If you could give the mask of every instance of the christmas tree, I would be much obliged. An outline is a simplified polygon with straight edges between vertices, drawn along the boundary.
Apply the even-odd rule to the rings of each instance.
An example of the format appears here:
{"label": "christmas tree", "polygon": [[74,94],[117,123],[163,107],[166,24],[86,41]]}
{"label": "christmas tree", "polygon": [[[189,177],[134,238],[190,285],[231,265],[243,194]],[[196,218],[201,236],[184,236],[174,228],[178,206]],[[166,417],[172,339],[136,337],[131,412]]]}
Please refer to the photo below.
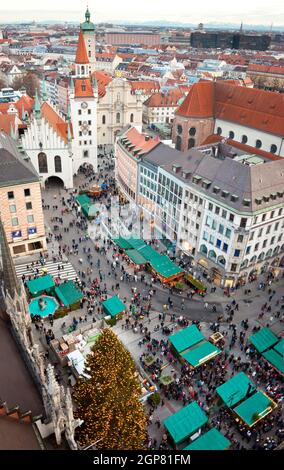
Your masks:
{"label": "christmas tree", "polygon": [[77,439],[82,447],[97,442],[95,448],[102,449],[134,450],[144,448],[147,435],[147,421],[143,406],[139,399],[141,392],[141,387],[137,377],[134,361],[129,353],[111,329],[105,329],[97,340],[86,360],[86,373],[91,377],[87,379],[80,379],[75,386],[74,397],[77,405],[76,416],[85,422],[77,429]]}

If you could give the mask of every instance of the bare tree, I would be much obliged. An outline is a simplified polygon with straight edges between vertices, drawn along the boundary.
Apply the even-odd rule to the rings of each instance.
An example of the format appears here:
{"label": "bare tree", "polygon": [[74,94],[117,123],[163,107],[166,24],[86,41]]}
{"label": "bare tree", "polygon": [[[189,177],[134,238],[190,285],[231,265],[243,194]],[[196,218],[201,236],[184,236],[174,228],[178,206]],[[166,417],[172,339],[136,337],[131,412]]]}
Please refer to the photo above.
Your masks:
{"label": "bare tree", "polygon": [[20,77],[15,78],[12,85],[15,90],[17,90],[23,87],[25,88],[28,95],[32,97],[34,96],[36,92],[39,88],[39,80],[37,76],[31,72],[29,72],[24,75]]}

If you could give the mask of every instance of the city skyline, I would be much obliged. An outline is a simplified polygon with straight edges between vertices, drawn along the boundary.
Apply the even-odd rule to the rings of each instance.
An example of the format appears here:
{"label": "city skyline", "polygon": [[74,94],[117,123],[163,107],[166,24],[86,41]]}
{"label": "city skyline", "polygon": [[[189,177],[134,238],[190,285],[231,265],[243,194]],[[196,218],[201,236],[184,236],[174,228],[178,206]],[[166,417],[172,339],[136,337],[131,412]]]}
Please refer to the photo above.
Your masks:
{"label": "city skyline", "polygon": [[213,5],[209,0],[205,0],[201,9],[199,5],[192,5],[189,7],[186,0],[178,0],[174,8],[171,2],[164,2],[162,9],[160,3],[153,4],[150,0],[144,0],[143,5],[143,11],[138,13],[130,0],[122,0],[119,4],[113,0],[109,0],[103,5],[98,5],[95,1],[83,2],[78,10],[78,4],[73,0],[62,0],[59,5],[55,0],[50,0],[48,4],[38,11],[38,2],[35,0],[27,0],[25,10],[21,9],[22,5],[20,0],[13,0],[9,9],[1,10],[1,22],[38,21],[56,20],[63,21],[80,21],[88,4],[94,22],[116,21],[127,22],[131,21],[135,22],[152,21],[166,21],[198,24],[199,22],[208,23],[239,23],[243,22],[252,25],[264,25],[269,26],[273,23],[274,27],[280,26],[284,25],[284,7],[280,6],[278,0],[272,0],[268,5],[265,0],[255,1],[248,5],[245,0],[241,0],[235,5],[229,4],[223,0],[219,0],[218,3]]}

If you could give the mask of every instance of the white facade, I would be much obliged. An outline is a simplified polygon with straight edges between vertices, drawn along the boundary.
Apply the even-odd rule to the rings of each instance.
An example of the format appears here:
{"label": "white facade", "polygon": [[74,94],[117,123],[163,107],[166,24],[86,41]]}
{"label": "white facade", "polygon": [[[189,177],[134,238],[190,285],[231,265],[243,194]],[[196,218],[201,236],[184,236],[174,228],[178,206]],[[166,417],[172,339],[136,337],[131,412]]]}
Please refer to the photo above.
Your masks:
{"label": "white facade", "polygon": [[95,31],[89,30],[91,31],[83,31],[86,49],[87,51],[90,64],[91,68],[91,73],[93,73],[96,69],[96,38]]}
{"label": "white facade", "polygon": [[132,94],[130,84],[125,79],[115,78],[106,87],[106,94],[99,99],[97,111],[98,119],[97,127],[98,129],[98,144],[109,144],[114,145],[117,133],[124,127],[129,124],[136,127],[140,133],[142,129],[142,104],[139,96]]}
{"label": "white facade", "polygon": [[111,75],[113,74],[116,68],[123,60],[117,55],[115,55],[112,59],[111,55],[110,58],[99,57],[98,55],[95,66],[95,70],[101,71],[105,71]]}
{"label": "white facade", "polygon": [[[220,127],[221,131],[218,132],[224,137],[230,137],[230,132],[234,132],[233,140],[240,142],[253,147],[256,147],[258,139],[261,143],[261,147],[257,147],[266,152],[272,152],[271,146],[274,145],[277,147],[275,154],[284,157],[284,150],[283,139],[279,136],[272,134],[267,133],[262,131],[237,124],[232,122],[216,119],[215,122],[214,133],[217,134]],[[246,136],[247,140],[245,143],[243,140],[243,136]]]}
{"label": "white facade", "polygon": [[158,123],[172,123],[175,116],[175,110],[177,109],[178,105],[169,107],[164,107],[160,106],[156,107],[150,107],[143,104],[143,122],[147,124]]}
{"label": "white facade", "polygon": [[[64,182],[64,187],[69,188],[73,188],[73,174],[72,153],[71,148],[57,132],[51,126],[48,121],[43,118],[37,119],[33,117],[27,129],[22,137],[22,145],[41,179],[41,183],[45,184],[49,177],[58,177]],[[40,154],[46,155],[47,165],[47,171],[42,172],[39,165],[40,158]],[[57,171],[55,167],[55,157],[60,157],[61,165],[61,171]]]}
{"label": "white facade", "polygon": [[70,94],[71,119],[72,123],[73,131],[72,149],[73,167],[74,173],[77,173],[80,166],[84,164],[89,164],[93,166],[94,171],[97,171],[97,94],[94,94],[94,97],[86,98],[76,98],[74,94]]}

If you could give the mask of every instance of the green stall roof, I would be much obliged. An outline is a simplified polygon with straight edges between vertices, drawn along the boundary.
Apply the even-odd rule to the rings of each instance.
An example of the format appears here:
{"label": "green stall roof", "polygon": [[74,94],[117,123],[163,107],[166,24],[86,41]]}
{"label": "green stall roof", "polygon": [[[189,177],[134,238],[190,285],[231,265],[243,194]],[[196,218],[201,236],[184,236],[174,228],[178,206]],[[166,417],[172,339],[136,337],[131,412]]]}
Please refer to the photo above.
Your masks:
{"label": "green stall roof", "polygon": [[252,426],[258,421],[263,418],[271,411],[276,407],[270,398],[260,391],[258,391],[246,400],[239,405],[233,410],[248,426]]}
{"label": "green stall roof", "polygon": [[178,353],[181,353],[187,349],[188,349],[205,339],[203,335],[199,330],[196,325],[192,325],[178,332],[173,335],[169,336],[169,340],[170,342],[174,347]]}
{"label": "green stall roof", "polygon": [[272,348],[276,351],[283,357],[284,357],[284,338],[283,338]]}
{"label": "green stall roof", "polygon": [[147,261],[140,253],[140,252],[134,249],[130,249],[125,251],[126,255],[130,258],[133,263],[137,265],[143,265],[147,263]]}
{"label": "green stall roof", "polygon": [[68,306],[73,305],[79,301],[83,298],[83,294],[82,293],[77,287],[73,281],[68,281],[65,283],[61,284],[57,287],[55,288],[55,292],[60,301],[62,302],[64,306]]}
{"label": "green stall roof", "polygon": [[112,317],[113,317],[126,310],[126,305],[116,296],[114,296],[109,299],[102,302],[102,305],[106,313]]}
{"label": "green stall roof", "polygon": [[92,202],[90,198],[85,194],[81,194],[75,198],[81,207],[83,213],[87,216],[89,215],[89,211],[91,206],[92,206]]}
{"label": "green stall roof", "polygon": [[262,354],[264,358],[276,368],[280,373],[284,374],[284,357],[279,354],[275,346],[275,348],[269,350]]}
{"label": "green stall roof", "polygon": [[139,248],[139,252],[147,261],[151,261],[152,259],[159,258],[161,255],[149,245],[145,245],[144,247]]}
{"label": "green stall roof", "polygon": [[229,447],[231,443],[224,435],[220,433],[218,429],[213,428],[195,440],[183,450],[201,450],[199,451],[210,450],[214,451],[217,450],[224,450]]}
{"label": "green stall roof", "polygon": [[204,363],[208,361],[217,355],[221,353],[221,350],[208,341],[206,341],[200,344],[199,344],[182,355],[183,359],[184,359],[190,364],[194,367],[197,367]]}
{"label": "green stall roof", "polygon": [[144,247],[146,244],[144,240],[138,238],[134,238],[130,237],[131,238],[126,239],[132,249],[137,249]]}
{"label": "green stall roof", "polygon": [[165,427],[173,439],[176,444],[178,444],[193,434],[206,423],[208,419],[205,413],[199,406],[196,401],[194,401],[174,414],[165,419],[163,423]]}
{"label": "green stall roof", "polygon": [[121,237],[117,238],[114,238],[113,241],[122,249],[130,249],[131,247],[131,246],[126,239],[125,239]]}
{"label": "green stall roof", "polygon": [[41,294],[46,291],[54,287],[55,285],[54,281],[51,275],[45,275],[32,280],[26,282],[27,287],[31,295]]}
{"label": "green stall roof", "polygon": [[260,330],[256,333],[250,336],[249,338],[254,347],[261,353],[266,350],[270,348],[278,342],[278,338],[277,337],[270,329],[265,327]]}
{"label": "green stall roof", "polygon": [[164,278],[168,278],[175,275],[183,272],[184,271],[166,256],[159,255],[161,256],[157,257],[156,257],[150,260],[150,263],[153,269]]}
{"label": "green stall roof", "polygon": [[248,391],[249,384],[255,388],[255,386],[250,380],[248,376],[244,372],[240,372],[229,380],[223,384],[216,388],[216,391],[221,398],[228,407],[232,407],[245,398]]}

